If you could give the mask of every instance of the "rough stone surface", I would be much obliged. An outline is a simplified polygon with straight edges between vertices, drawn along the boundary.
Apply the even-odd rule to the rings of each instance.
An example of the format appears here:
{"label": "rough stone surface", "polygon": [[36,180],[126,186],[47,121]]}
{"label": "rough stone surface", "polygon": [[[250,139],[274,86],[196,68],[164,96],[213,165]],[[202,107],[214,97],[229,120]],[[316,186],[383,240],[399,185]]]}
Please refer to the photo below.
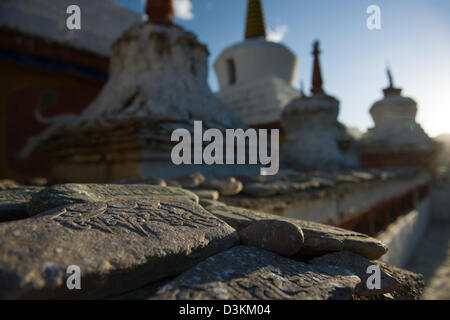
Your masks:
{"label": "rough stone surface", "polygon": [[302,191],[313,188],[317,188],[325,186],[325,182],[321,179],[316,178],[309,181],[300,182],[292,181],[278,181],[262,183],[249,183],[244,186],[243,194],[251,196],[260,197],[267,197],[299,191]]}
{"label": "rough stone surface", "polygon": [[233,177],[217,179],[212,179],[205,182],[202,186],[202,188],[209,189],[218,190],[221,196],[230,196],[235,195],[241,192],[243,188],[243,186],[242,182],[238,181]]}
{"label": "rough stone surface", "polygon": [[309,263],[319,268],[319,269],[324,266],[328,271],[331,267],[336,269],[336,274],[341,274],[341,270],[357,275],[361,280],[360,284],[356,287],[356,293],[365,296],[371,296],[393,292],[399,285],[398,281],[380,269],[381,276],[380,289],[369,289],[367,286],[367,281],[371,274],[372,273],[367,273],[368,267],[376,264],[358,255],[345,251],[329,254],[313,259],[307,263]]}
{"label": "rough stone surface", "polygon": [[191,189],[197,188],[202,185],[205,181],[206,180],[202,173],[196,172],[197,173],[192,173],[173,179],[168,182],[168,184],[172,186],[176,186],[184,188]]}
{"label": "rough stone surface", "polygon": [[387,247],[378,240],[360,233],[322,224],[290,218],[287,218],[265,213],[257,212],[237,207],[228,206],[217,202],[203,202],[204,208],[236,229],[241,230],[245,228],[255,221],[269,219],[277,219],[291,222],[298,226],[303,231],[304,237],[304,243],[299,254],[316,256],[326,253],[346,250],[363,256],[370,260],[378,259],[387,252]]}
{"label": "rough stone surface", "polygon": [[59,206],[77,203],[106,201],[117,200],[146,200],[150,199],[161,200],[170,198],[187,199],[198,203],[198,197],[190,191],[178,188],[170,187],[164,187],[148,185],[130,185],[108,184],[63,184],[61,185],[56,185],[46,188],[33,196],[31,200],[28,204],[27,210],[30,215],[34,215]]}
{"label": "rough stone surface", "polygon": [[2,179],[4,180],[0,180],[0,190],[4,190],[15,189],[20,188],[20,185],[16,182],[12,180],[8,179]]}
{"label": "rough stone surface", "polygon": [[260,220],[252,223],[247,227],[239,231],[242,245],[249,245],[259,247],[263,249],[277,253],[282,256],[289,257],[294,255],[300,251],[304,241],[304,236],[302,230],[296,225],[290,222],[278,220]]}
{"label": "rough stone surface", "polygon": [[26,210],[27,204],[33,195],[43,189],[39,187],[21,187],[23,188],[18,188],[0,191],[0,222],[7,221],[16,220],[29,217]]}
{"label": "rough stone surface", "polygon": [[[0,298],[94,298],[123,293],[148,283],[179,274],[208,257],[238,244],[239,238],[235,230],[210,214],[194,202],[186,200],[182,201],[173,200],[165,201],[149,200],[147,201],[126,201],[82,203],[52,210],[31,218],[0,225]],[[66,286],[66,268],[71,265],[78,265],[82,270],[82,290],[68,290]]]}
{"label": "rough stone surface", "polygon": [[[417,168],[393,168],[391,169],[366,169],[338,171],[325,171],[301,172],[281,170],[279,175],[271,177],[267,176],[239,176],[240,180],[244,182],[244,189],[240,194],[229,197],[221,197],[220,201],[230,205],[275,214],[286,211],[293,207],[308,205],[309,203],[323,200],[337,202],[338,206],[348,196],[352,196],[360,192],[370,192],[377,188],[382,189],[389,185],[411,181],[418,179],[429,179],[428,173],[424,170]],[[364,211],[366,205],[362,201],[360,209]],[[346,215],[351,212],[341,212]],[[355,204],[355,209],[360,206]],[[357,185],[357,191],[354,190]]]}
{"label": "rough stone surface", "polygon": [[194,193],[199,197],[199,199],[211,200],[215,201],[219,199],[219,192],[215,190],[205,190],[193,189],[195,190],[190,190]]}
{"label": "rough stone surface", "polygon": [[302,262],[298,262],[255,247],[243,246],[238,246],[209,258],[187,271],[159,290],[151,299],[176,300],[212,299],[229,300],[241,300],[308,299],[312,300],[335,299],[352,299],[352,293],[360,280],[356,275],[331,275],[318,270],[314,267]]}
{"label": "rough stone surface", "polygon": [[116,182],[118,184],[145,184],[161,186],[167,186],[167,185],[166,181],[160,178],[154,177],[149,177],[142,179],[136,178],[132,178],[122,179]]}

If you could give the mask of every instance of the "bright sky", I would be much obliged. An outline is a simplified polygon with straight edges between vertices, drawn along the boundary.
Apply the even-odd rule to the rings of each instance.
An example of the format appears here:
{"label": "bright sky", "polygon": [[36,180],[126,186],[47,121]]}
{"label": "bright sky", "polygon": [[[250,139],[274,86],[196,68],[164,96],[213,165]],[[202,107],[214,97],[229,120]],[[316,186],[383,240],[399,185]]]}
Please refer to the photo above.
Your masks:
{"label": "bright sky", "polygon": [[[385,71],[386,61],[390,64],[396,86],[403,88],[403,94],[416,100],[419,106],[418,121],[432,137],[450,131],[450,0],[263,0],[266,22],[271,38],[282,42],[298,55],[300,63],[297,86],[303,81],[309,91],[312,66],[311,49],[313,40],[319,38],[323,52],[321,59],[325,90],[340,99],[340,120],[348,126],[357,127],[364,131],[374,125],[368,111],[373,103],[382,97],[381,89],[387,86]],[[209,82],[213,91],[218,91],[218,83],[212,65],[222,50],[233,43],[243,40],[247,0],[175,0],[177,15],[176,23],[196,33],[201,41],[207,44],[211,54],[210,59]],[[366,27],[367,7],[374,4],[381,8],[381,30],[370,30]],[[142,0],[115,0],[139,12],[143,12]]]}

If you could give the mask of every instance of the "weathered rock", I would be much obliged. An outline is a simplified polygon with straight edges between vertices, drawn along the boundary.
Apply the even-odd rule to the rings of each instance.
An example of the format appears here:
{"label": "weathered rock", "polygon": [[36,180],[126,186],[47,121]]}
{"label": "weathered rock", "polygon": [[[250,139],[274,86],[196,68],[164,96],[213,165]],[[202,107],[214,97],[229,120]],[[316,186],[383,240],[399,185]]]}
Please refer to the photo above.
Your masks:
{"label": "weathered rock", "polygon": [[318,270],[313,266],[282,257],[274,253],[253,247],[243,246],[238,246],[209,258],[184,273],[160,289],[151,299],[176,300],[216,299],[223,300],[249,300],[259,299],[268,300],[281,299],[285,300],[290,299],[298,300],[303,299],[315,300],[330,299],[351,299],[353,290],[360,280],[356,275],[330,275]]}
{"label": "weathered rock", "polygon": [[282,194],[293,192],[304,189],[302,183],[292,182],[278,181],[273,182],[265,183],[253,183],[245,185],[243,192],[243,194],[258,197],[267,197]]}
{"label": "weathered rock", "polygon": [[374,260],[379,258],[387,252],[387,248],[383,243],[376,239],[360,233],[318,223],[283,217],[265,213],[257,212],[237,207],[228,206],[217,202],[204,202],[203,205],[207,210],[236,229],[241,230],[249,226],[252,222],[260,220],[273,219],[288,221],[293,223],[302,229],[304,236],[304,243],[298,255],[310,255],[315,256],[327,253],[346,250],[360,255],[370,260]]}
{"label": "weathered rock", "polygon": [[318,223],[293,219],[288,219],[298,225],[303,230],[305,238],[304,244],[299,254],[308,255],[317,255],[321,253],[325,253],[337,251],[349,251],[360,255],[370,260],[374,260],[379,258],[387,252],[388,248],[380,241],[367,235],[356,232]]}
{"label": "weathered rock", "polygon": [[143,179],[137,178],[132,178],[122,179],[116,182],[118,184],[145,184],[161,186],[167,186],[167,185],[166,181],[160,178],[154,177],[148,177]]}
{"label": "weathered rock", "polygon": [[4,180],[0,180],[0,190],[4,190],[15,189],[20,188],[20,185],[16,182],[12,180],[8,179],[2,179]]}
{"label": "weathered rock", "polygon": [[215,201],[219,199],[219,192],[215,190],[193,189],[195,190],[189,190],[196,194],[199,198],[200,199],[212,200]]}
{"label": "weathered rock", "polygon": [[305,190],[312,187],[332,186],[332,182],[325,179],[313,176],[304,172],[300,172],[288,169],[278,171],[280,172],[275,176],[250,176],[240,177],[244,183],[244,188],[241,194],[258,197],[266,197],[293,192],[301,190]]}
{"label": "weathered rock", "polygon": [[296,181],[276,181],[265,183],[250,183],[245,185],[242,193],[246,195],[258,197],[266,197],[289,193],[293,192],[306,190],[310,188],[317,188],[325,185],[325,180],[318,178],[313,178],[308,181],[304,181],[300,182]]}
{"label": "weathered rock", "polygon": [[240,231],[244,229],[249,226],[253,222],[261,220],[278,219],[282,219],[281,217],[265,213],[253,211],[245,209],[239,207],[227,206],[226,204],[219,201],[213,201],[201,200],[200,202],[203,207],[211,213],[220,219],[224,221],[234,228]]}
{"label": "weathered rock", "polygon": [[[192,200],[149,201],[126,201],[81,203],[55,209],[31,218],[0,225],[0,298],[94,298],[123,293],[161,279],[177,275],[210,256],[238,244],[239,240],[237,232],[229,226],[210,214]],[[69,265],[78,265],[81,269],[81,290],[68,290],[66,286],[66,271]]]}
{"label": "weathered rock", "polygon": [[26,210],[27,204],[35,193],[36,193],[43,189],[40,187],[21,187],[23,188],[12,189],[0,191],[0,222],[22,219],[29,217]]}
{"label": "weathered rock", "polygon": [[205,181],[206,180],[202,173],[196,172],[197,173],[192,173],[173,179],[168,182],[168,185],[180,187],[189,189],[193,189],[197,188],[202,185]]}
{"label": "weathered rock", "polygon": [[243,188],[243,186],[242,182],[238,181],[233,177],[217,179],[212,179],[205,182],[202,186],[202,188],[207,189],[219,190],[218,191],[221,196],[230,196],[235,195],[241,192]]}
{"label": "weathered rock", "polygon": [[291,222],[279,220],[260,220],[252,223],[247,227],[239,232],[242,245],[249,245],[259,247],[266,250],[274,252],[286,257],[292,256],[299,252],[304,242],[304,236],[301,228]]}
{"label": "weathered rock", "polygon": [[27,184],[31,186],[35,186],[44,187],[48,185],[48,179],[43,177],[36,177],[29,179],[29,180]]}
{"label": "weathered rock", "polygon": [[373,273],[367,273],[368,268],[373,265],[377,265],[361,256],[345,251],[329,254],[310,260],[308,263],[318,267],[319,269],[324,266],[328,270],[334,266],[336,270],[336,274],[341,274],[341,270],[349,271],[349,273],[357,275],[361,280],[361,281],[356,288],[356,293],[365,296],[373,296],[381,294],[389,293],[395,290],[399,285],[398,281],[394,278],[387,274],[380,268],[380,289],[371,289],[367,287],[367,280]]}
{"label": "weathered rock", "polygon": [[352,170],[351,173],[354,176],[359,179],[363,181],[370,181],[375,179],[376,178],[374,174],[370,172],[360,171]]}
{"label": "weathered rock", "polygon": [[27,210],[30,215],[34,215],[59,206],[77,203],[94,202],[118,200],[147,200],[151,199],[158,200],[163,200],[176,198],[179,199],[187,199],[198,203],[198,197],[190,191],[178,188],[170,187],[164,187],[148,185],[131,185],[109,184],[63,184],[46,188],[33,196],[31,200],[28,204]]}

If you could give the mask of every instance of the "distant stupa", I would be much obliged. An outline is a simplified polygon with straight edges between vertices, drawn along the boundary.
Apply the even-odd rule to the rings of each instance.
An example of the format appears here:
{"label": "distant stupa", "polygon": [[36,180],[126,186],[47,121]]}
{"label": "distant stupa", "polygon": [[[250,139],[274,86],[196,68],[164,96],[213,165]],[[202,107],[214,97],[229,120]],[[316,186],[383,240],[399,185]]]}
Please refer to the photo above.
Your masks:
{"label": "distant stupa", "polygon": [[244,124],[211,92],[207,82],[208,67],[207,63],[208,53],[207,47],[199,41],[194,34],[172,24],[173,12],[172,1],[148,0],[147,7],[149,21],[136,24],[118,38],[113,44],[110,65],[110,78],[94,102],[79,116],[62,117],[41,135],[31,138],[22,153],[25,157],[38,148],[51,159],[54,179],[58,181],[87,182],[105,182],[119,180],[123,178],[145,178],[157,175],[163,178],[170,178],[199,170],[206,176],[218,176],[248,173],[249,168],[244,165],[210,165],[183,165],[177,166],[171,162],[171,150],[178,143],[171,141],[172,132],[176,129],[184,128],[193,134],[194,120],[202,121],[205,128],[215,128],[223,131],[228,128],[245,128]]}
{"label": "distant stupa", "polygon": [[288,104],[282,113],[282,126],[286,136],[281,149],[281,156],[284,165],[301,170],[328,169],[338,169],[348,167],[356,167],[358,163],[357,151],[355,147],[355,142],[346,131],[346,127],[337,121],[339,110],[339,101],[335,98],[326,94],[323,88],[323,82],[319,56],[320,52],[320,41],[314,41],[312,54],[314,58],[312,80],[311,96],[303,95]]}
{"label": "distant stupa", "polygon": [[261,0],[248,0],[248,6],[244,41],[235,44],[225,49],[213,63],[220,87],[217,97],[227,104],[246,125],[258,128],[280,128],[281,111],[292,99],[298,97],[300,93],[293,87],[299,62],[295,54],[284,45],[266,40],[266,29],[263,8]]}
{"label": "distant stupa", "polygon": [[374,103],[370,110],[375,126],[367,131],[361,140],[361,161],[362,165],[370,167],[409,166],[414,166],[427,167],[434,171],[434,165],[438,152],[439,146],[433,139],[428,136],[419,123],[416,122],[417,104],[412,98],[402,96],[402,89],[395,87],[392,73],[389,67],[387,69],[387,74],[389,86],[383,90],[384,98]]}

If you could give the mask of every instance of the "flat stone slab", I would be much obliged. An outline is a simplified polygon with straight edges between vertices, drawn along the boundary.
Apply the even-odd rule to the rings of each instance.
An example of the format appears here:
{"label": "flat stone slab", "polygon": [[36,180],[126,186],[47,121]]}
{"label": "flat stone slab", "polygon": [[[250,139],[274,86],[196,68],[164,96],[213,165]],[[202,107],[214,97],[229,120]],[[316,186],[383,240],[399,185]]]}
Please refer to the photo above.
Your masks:
{"label": "flat stone slab", "polygon": [[349,251],[360,255],[370,260],[374,260],[379,258],[387,252],[387,248],[383,243],[376,239],[360,233],[318,223],[283,217],[265,213],[257,212],[237,207],[228,206],[220,202],[208,201],[203,201],[202,204],[209,212],[221,219],[237,230],[241,230],[247,227],[254,221],[270,219],[275,219],[292,222],[302,230],[304,235],[304,242],[302,247],[299,252],[299,255],[308,255],[315,256],[338,251]]}
{"label": "flat stone slab", "polygon": [[330,275],[318,270],[314,267],[302,262],[298,262],[255,247],[243,246],[238,246],[209,258],[184,273],[160,289],[149,299],[174,300],[287,300],[296,300],[352,299],[352,294],[360,279],[354,275]]}
{"label": "flat stone slab", "polygon": [[198,197],[190,191],[174,187],[166,187],[150,185],[141,185],[133,184],[129,185],[111,184],[63,184],[57,185],[46,188],[34,195],[28,205],[27,210],[30,216],[61,206],[77,203],[125,200],[156,200],[179,199],[186,199],[198,203]]}
{"label": "flat stone slab", "polygon": [[[344,270],[350,274],[356,274],[361,280],[360,284],[356,287],[356,293],[365,296],[373,296],[392,292],[399,286],[399,282],[394,278],[385,272],[376,264],[360,256],[347,251],[343,251],[325,255],[308,261],[307,262],[319,268],[325,267],[327,271],[331,268],[334,268],[336,274],[341,274],[342,270]],[[380,288],[370,288],[366,285],[369,278],[373,273],[373,271],[368,272],[368,268],[372,266],[377,266],[380,270]]]}
{"label": "flat stone slab", "polygon": [[20,184],[12,180],[8,179],[4,179],[0,180],[0,190],[7,190],[21,188]]}
{"label": "flat stone slab", "polygon": [[205,181],[206,180],[203,174],[202,174],[198,172],[194,172],[196,173],[191,173],[171,180],[167,183],[171,186],[176,186],[189,189],[197,188],[202,185]]}
{"label": "flat stone slab", "polygon": [[215,201],[219,199],[219,192],[215,190],[193,189],[195,190],[189,190],[196,194],[199,198],[200,199],[210,200],[214,200]]}
{"label": "flat stone slab", "polygon": [[319,178],[311,178],[310,180],[306,181],[299,182],[295,181],[284,181],[284,180],[262,183],[258,182],[245,184],[244,189],[242,193],[249,196],[258,197],[269,197],[284,194],[307,190],[312,188],[329,187],[333,183],[326,180]]}
{"label": "flat stone slab", "polygon": [[160,178],[156,177],[149,177],[145,178],[129,178],[121,179],[115,182],[115,184],[146,184],[160,186],[167,186],[167,185],[166,181]]}
{"label": "flat stone slab", "polygon": [[[193,201],[166,201],[148,200],[146,201],[126,201],[81,203],[57,208],[31,218],[0,225],[0,299],[35,298],[99,298],[124,293],[150,283],[169,277],[174,277],[210,256],[227,249],[239,243],[239,236],[235,230],[209,213]],[[81,290],[68,290],[66,283],[68,277],[67,268],[72,265],[80,266],[81,272]]]}
{"label": "flat stone slab", "polygon": [[237,180],[233,177],[227,177],[229,178],[213,179],[209,180],[205,182],[202,186],[202,188],[206,189],[210,189],[217,190],[221,196],[232,196],[238,194],[242,191],[243,187],[243,183]]}
{"label": "flat stone slab", "polygon": [[22,187],[15,189],[11,189],[0,191],[0,222],[10,221],[15,220],[26,218],[28,217],[27,210],[27,204],[31,199],[33,194],[38,192],[43,189],[40,187]]}
{"label": "flat stone slab", "polygon": [[260,220],[251,223],[249,226],[239,231],[241,242],[241,244],[255,246],[270,251],[274,252],[282,256],[289,257],[298,253],[303,245],[304,237],[302,230],[295,224],[287,221],[277,220]]}

